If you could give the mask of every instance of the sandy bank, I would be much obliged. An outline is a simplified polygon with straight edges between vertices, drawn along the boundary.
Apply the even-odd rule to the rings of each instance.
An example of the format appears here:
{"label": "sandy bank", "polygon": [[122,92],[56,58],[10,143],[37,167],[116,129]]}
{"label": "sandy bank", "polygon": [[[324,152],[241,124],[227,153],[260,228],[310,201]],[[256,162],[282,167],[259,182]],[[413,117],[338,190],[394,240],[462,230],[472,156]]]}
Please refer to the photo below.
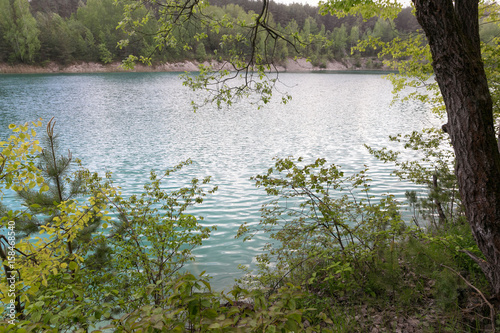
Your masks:
{"label": "sandy bank", "polygon": [[[22,64],[12,65],[0,63],[0,74],[25,74],[48,73],[88,73],[111,72],[124,72],[129,71],[122,68],[120,63],[114,63],[105,65],[97,63],[91,63],[83,62],[66,65],[61,65],[53,62],[44,66],[38,65],[28,65]],[[300,72],[323,71],[362,70],[371,69],[366,66],[367,60],[361,60],[361,67],[356,67],[348,60],[341,62],[335,61],[324,64],[321,68],[313,65],[305,59],[296,59],[298,60],[288,59],[286,63],[277,67],[278,71],[283,72]],[[188,61],[178,63],[169,63],[159,64],[151,66],[137,65],[132,72],[191,72],[198,71],[199,62]],[[210,63],[204,61],[203,65],[211,65],[216,69],[226,68],[230,69],[226,64],[213,61]]]}

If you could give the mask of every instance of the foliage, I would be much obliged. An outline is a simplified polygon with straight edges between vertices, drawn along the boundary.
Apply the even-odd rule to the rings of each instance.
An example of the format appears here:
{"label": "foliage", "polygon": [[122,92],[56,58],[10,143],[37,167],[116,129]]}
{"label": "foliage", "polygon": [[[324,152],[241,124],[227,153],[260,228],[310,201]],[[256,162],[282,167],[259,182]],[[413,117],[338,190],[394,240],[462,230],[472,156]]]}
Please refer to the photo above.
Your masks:
{"label": "foliage", "polygon": [[[210,229],[201,227],[197,219],[185,212],[192,205],[202,203],[207,191],[203,189],[211,179],[192,180],[189,186],[170,191],[163,189],[161,182],[190,162],[182,163],[159,176],[156,172],[151,172],[151,183],[145,185],[145,193],[124,199],[113,185],[109,174],[106,181],[84,169],[77,170],[75,178],[88,196],[82,201],[75,198],[58,200],[64,191],[58,182],[71,158],[56,158],[53,142],[53,126],[47,126],[49,149],[41,152],[38,170],[33,162],[27,164],[36,172],[45,196],[56,195],[51,211],[52,215],[39,225],[40,235],[29,239],[21,239],[12,247],[17,251],[16,270],[16,290],[18,309],[16,327],[20,329],[54,331],[77,331],[86,330],[104,319],[111,319],[115,330],[140,328],[139,331],[147,330],[149,326],[166,330],[215,331],[253,331],[298,330],[303,327],[302,311],[297,304],[301,292],[293,286],[282,287],[279,293],[267,298],[261,290],[247,291],[236,286],[231,292],[233,298],[212,292],[206,276],[195,277],[181,271],[183,264],[192,259],[191,250],[210,234]],[[92,264],[91,250],[103,241],[113,245],[111,267],[97,267]],[[92,234],[85,246],[69,247],[96,217],[101,218],[103,231],[113,226],[110,232]],[[24,143],[23,139],[32,140],[33,133],[27,135],[28,128],[12,126],[14,131],[22,131],[19,137],[11,136],[10,141],[34,147],[32,153],[41,151],[33,142]],[[29,173],[19,173],[22,169],[16,163],[13,171],[17,177],[8,182],[19,191],[23,187],[16,183],[26,178],[30,179]],[[4,149],[4,154],[11,155],[8,151],[14,151],[18,154],[14,160],[21,160],[26,150],[15,150],[12,143],[9,149]],[[23,192],[27,201],[43,198],[33,192]],[[120,217],[120,221],[111,221],[109,208],[114,208]],[[252,299],[252,303],[242,307],[241,298]],[[7,289],[3,289],[3,303],[8,305]],[[53,183],[43,181],[42,172]],[[10,163],[6,161],[5,165],[10,169]],[[217,190],[211,187],[207,193]],[[28,157],[34,159],[36,154]]]}
{"label": "foliage", "polygon": [[[393,92],[395,100],[399,99],[403,101],[414,99],[432,105],[435,111],[440,115],[444,115],[444,107],[437,83],[432,80],[433,72],[431,64],[431,56],[430,51],[423,35],[418,33],[416,34],[409,34],[402,37],[396,37],[390,41],[383,41],[381,37],[371,36],[367,39],[361,41],[352,49],[360,52],[364,52],[368,49],[379,49],[378,57],[383,59],[383,63],[394,70],[398,70],[398,74],[390,74],[386,76],[393,83]],[[414,88],[412,92],[409,88]]]}
{"label": "foliage", "polygon": [[[278,78],[272,78],[277,72],[271,65],[275,60],[280,40],[291,43],[291,39],[298,39],[297,35],[287,36],[276,29],[266,6],[259,14],[245,13],[239,6],[226,7],[228,13],[209,7],[206,1],[193,1],[185,4],[153,2],[154,12],[144,10],[146,5],[138,0],[125,6],[125,16],[118,26],[131,35],[139,31],[155,17],[158,17],[154,43],[155,49],[160,51],[167,48],[181,48],[185,51],[190,51],[202,41],[214,36],[218,43],[212,43],[214,56],[218,61],[228,63],[219,70],[219,65],[214,69],[212,64],[200,64],[200,74],[193,77],[189,75],[184,75],[184,84],[194,90],[202,88],[209,92],[202,103],[215,103],[219,106],[232,104],[233,100],[248,96],[252,92],[260,96],[260,101],[265,105],[269,100]],[[152,57],[130,55],[124,63],[127,68],[133,67],[137,60],[150,64]],[[120,45],[127,46],[130,41],[124,40]],[[284,103],[289,100],[288,96],[283,98]],[[191,40],[185,38],[190,35]]]}
{"label": "foliage", "polygon": [[[195,204],[202,204],[210,178],[200,181],[194,178],[188,186],[169,191],[162,188],[162,181],[190,162],[182,163],[160,175],[151,171],[151,183],[146,185],[144,194],[124,199],[114,186],[108,173],[106,180],[82,168],[76,170],[72,176],[66,175],[72,159],[71,155],[58,157],[54,124],[52,119],[47,126],[47,146],[42,150],[34,139],[35,131],[29,131],[28,125],[10,127],[16,134],[3,143],[2,180],[4,187],[16,190],[22,197],[28,208],[22,220],[16,219],[22,212],[7,211],[2,223],[14,232],[14,237],[2,237],[1,256],[4,263],[2,279],[15,278],[15,283],[2,284],[2,304],[15,304],[17,317],[7,321],[29,330],[56,328],[60,331],[86,330],[96,323],[127,311],[132,311],[144,305],[164,306],[163,299],[171,294],[168,288],[170,282],[182,275],[181,270],[185,262],[192,260],[191,250],[208,237],[211,229],[199,225],[200,219],[188,214],[186,210]],[[112,221],[112,215],[119,215],[121,221]],[[207,193],[212,193],[217,188],[210,188]]]}
{"label": "foliage", "polygon": [[[371,48],[380,50],[377,55],[381,58],[386,66],[398,70],[398,74],[390,74],[386,77],[393,83],[395,100],[399,99],[404,101],[414,99],[428,104],[432,106],[437,115],[444,116],[445,108],[437,82],[433,79],[432,58],[426,39],[421,30],[417,30],[408,34],[403,34],[391,40],[385,40],[379,36],[373,35],[366,39],[361,40],[354,48],[355,51],[364,52]],[[498,103],[500,90],[496,88],[498,82],[499,72],[497,57],[500,46],[500,40],[493,35],[499,28],[497,17],[498,5],[494,4],[481,4],[481,51],[494,105],[493,111],[496,118],[499,113]]]}
{"label": "foliage", "polygon": [[409,158],[400,151],[389,150],[385,148],[375,149],[367,146],[371,154],[385,163],[394,163],[397,169],[392,173],[402,180],[406,180],[425,187],[429,194],[423,198],[417,198],[417,192],[407,192],[407,197],[414,208],[414,221],[418,223],[417,214],[423,213],[424,223],[440,224],[451,223],[464,215],[454,173],[454,163],[455,157],[449,140],[441,130],[431,128],[405,135],[390,136],[390,140],[395,142],[404,143],[403,148],[415,152],[416,158]]}
{"label": "foliage", "polygon": [[151,183],[145,185],[143,194],[125,199],[119,196],[109,198],[119,215],[119,221],[112,222],[109,240],[114,250],[112,276],[108,282],[111,288],[120,289],[120,309],[131,311],[145,305],[153,305],[157,307],[164,307],[164,301],[171,291],[169,283],[180,276],[185,263],[194,260],[190,250],[202,244],[203,240],[209,237],[212,228],[204,227],[199,223],[204,217],[196,217],[187,213],[188,209],[203,202],[205,196],[216,191],[216,187],[205,189],[210,181],[210,176],[202,180],[193,179],[188,186],[173,190],[166,190],[162,188],[162,182],[172,174],[191,162],[187,161],[166,171],[160,176],[152,170],[150,178]]}
{"label": "foliage", "polygon": [[[490,88],[490,92],[493,102],[493,112],[495,119],[498,119],[500,115],[500,92],[498,88],[500,81],[500,68],[497,61],[500,50],[500,39],[497,34],[492,36],[493,31],[500,31],[500,25],[498,21],[498,14],[500,9],[497,4],[494,3],[482,8],[483,16],[481,22],[481,28],[482,48],[481,53],[483,58],[485,70],[488,78],[488,83]],[[497,132],[500,133],[500,129],[497,128]]]}
{"label": "foliage", "polygon": [[30,12],[30,6],[28,0],[2,0],[0,3],[0,31],[2,31],[2,36],[10,47],[9,61],[13,62],[18,61],[30,63],[34,61],[37,53],[40,48],[40,42],[38,38],[39,32],[35,19]]}
{"label": "foliage", "polygon": [[[34,163],[34,156],[42,150],[39,145],[39,141],[35,139],[36,131],[26,123],[23,125],[9,125],[9,129],[14,133],[5,141],[0,141],[0,147],[2,150],[0,156],[0,179],[4,188],[16,191],[26,188],[32,188],[43,183],[43,178]],[[41,121],[31,123],[33,127],[37,127],[41,126]]]}
{"label": "foliage", "polygon": [[[394,151],[370,149],[371,154],[386,162],[394,162],[398,169],[394,173],[399,177],[427,187],[428,195],[423,198],[417,198],[416,193],[407,193],[410,204],[418,211],[423,212],[426,222],[436,223],[436,217],[441,225],[446,222],[455,223],[457,219],[463,218],[464,214],[457,188],[456,178],[452,169],[455,159],[448,137],[445,133],[448,125],[444,125],[442,130],[431,128],[403,136],[391,137],[391,140],[405,143],[403,148],[418,151],[422,157],[418,160],[401,160]],[[395,98],[405,100],[414,99],[431,105],[437,115],[444,117],[445,107],[438,85],[433,79],[432,61],[430,51],[424,36],[420,33],[407,35],[404,39],[397,38],[389,42],[384,42],[376,38],[360,42],[356,48],[361,51],[369,47],[380,48],[379,57],[384,58],[384,63],[398,69],[400,73],[387,76],[393,83]],[[498,102],[499,98],[499,91],[496,87],[498,83],[498,69],[496,56],[500,46],[499,41],[492,36],[492,31],[498,31],[498,6],[494,4],[480,4],[481,36],[481,52],[488,80],[489,87],[493,102],[493,115],[496,120],[499,114]]]}
{"label": "foliage", "polygon": [[99,55],[99,60],[105,63],[111,62],[113,59],[112,54],[122,36],[116,28],[117,24],[120,20],[123,9],[121,5],[117,4],[112,0],[96,1],[91,0],[87,1],[85,6],[81,6],[76,13],[76,19],[88,28],[95,41],[95,48],[98,49]]}
{"label": "foliage", "polygon": [[[479,268],[464,251],[479,252],[467,224],[455,217],[452,223],[432,227],[413,225],[403,222],[400,216],[398,203],[390,195],[377,199],[371,196],[367,169],[347,177],[336,165],[327,166],[325,160],[319,159],[308,165],[301,159],[276,159],[274,167],[268,170],[267,174],[255,177],[256,185],[262,186],[273,199],[262,207],[262,219],[259,225],[242,225],[238,236],[250,239],[258,232],[264,232],[271,238],[262,255],[258,256],[258,271],[249,273],[241,282],[258,289],[265,288],[271,296],[281,286],[291,283],[301,286],[305,293],[299,301],[308,311],[303,315],[312,326],[330,324],[342,332],[371,330],[374,324],[368,319],[359,321],[359,311],[370,311],[377,316],[415,316],[421,312],[427,302],[436,302],[439,316],[459,316],[456,328],[466,324],[469,318],[461,317],[460,308],[467,306],[464,294],[465,284],[450,268],[467,273],[467,278],[483,288],[487,285],[484,276]],[[439,319],[430,314],[430,320],[427,324],[437,328],[441,325]],[[411,174],[406,170],[399,175],[405,177]],[[396,326],[384,326],[391,330]],[[386,310],[373,310],[380,307]]]}
{"label": "foliage", "polygon": [[[9,219],[15,223],[18,238],[26,238],[38,233],[43,226],[49,223],[56,217],[61,214],[57,207],[63,202],[69,201],[78,198],[87,193],[85,182],[81,171],[71,174],[71,170],[74,160],[72,154],[68,149],[68,156],[59,155],[58,135],[54,133],[55,122],[52,118],[47,124],[46,135],[43,141],[42,150],[37,156],[37,168],[40,172],[44,180],[44,191],[41,192],[36,189],[25,189],[17,191],[18,196],[22,201],[28,213],[22,215],[12,216],[7,214],[4,218]],[[100,226],[101,222],[97,216],[94,216],[85,228],[79,232],[74,242],[67,243],[69,252],[76,251],[85,244],[87,246],[93,235]],[[6,207],[2,207],[5,213],[10,212]],[[100,251],[106,251],[106,248],[100,248]]]}
{"label": "foliage", "polygon": [[366,273],[373,268],[379,252],[383,252],[390,244],[398,241],[410,230],[401,219],[398,210],[398,205],[392,196],[385,196],[377,201],[370,193],[369,181],[366,169],[347,177],[336,165],[326,166],[325,159],[318,159],[314,163],[302,165],[302,159],[277,159],[274,168],[269,169],[267,174],[255,177],[256,185],[264,187],[269,195],[277,197],[262,208],[262,219],[258,229],[245,225],[241,227],[238,235],[250,240],[257,231],[267,232],[273,241],[265,247],[266,253],[258,257],[260,272],[260,281],[263,285],[275,288],[285,281],[306,283],[311,286],[320,283],[322,289],[332,291],[338,289],[362,288],[367,287]]}
{"label": "foliage", "polygon": [[[217,293],[212,291],[206,276],[202,273],[199,278],[189,274],[182,275],[177,279],[166,282],[171,293],[163,302],[167,308],[158,308],[150,305],[144,306],[114,321],[108,328],[112,328],[117,332],[144,332],[156,330],[164,332],[266,332],[291,331],[312,332],[318,327],[304,327],[302,316],[306,309],[301,309],[299,303],[302,294],[299,289],[290,285],[282,287],[279,292],[267,298],[261,290],[247,291],[236,286],[226,295]],[[152,285],[150,289],[155,289]]]}
{"label": "foliage", "polygon": [[[14,132],[6,141],[0,141],[0,183],[2,187],[0,190],[3,198],[3,191],[7,189],[11,189],[15,191],[20,191],[37,187],[42,191],[46,190],[46,185],[39,169],[37,169],[35,162],[35,155],[41,151],[40,143],[35,139],[36,131],[27,124],[17,126],[13,124],[8,127]],[[1,219],[1,228],[7,232],[7,237],[2,235],[0,239],[0,258],[3,264],[2,279],[11,278],[10,283],[2,283],[0,287],[0,299],[3,304],[10,304],[15,305],[16,310],[21,308],[19,296],[14,292],[18,289],[15,276],[16,271],[15,260],[16,230],[15,225],[8,221],[23,215],[24,218],[30,218],[29,212],[15,211],[7,211]],[[41,126],[41,121],[31,123],[33,127]]]}
{"label": "foliage", "polygon": [[[47,310],[44,321],[53,320],[58,323],[59,318],[47,317],[47,313],[62,311],[63,315],[68,308],[66,302],[60,302],[65,298],[55,298],[59,294],[56,289],[61,283],[52,283],[65,276],[75,276],[85,254],[80,251],[72,250],[71,244],[93,216],[98,215],[100,210],[105,208],[97,197],[90,197],[88,202],[93,205],[84,208],[78,207],[72,200],[58,201],[52,204],[58,212],[51,220],[39,226],[41,230],[40,235],[31,239],[17,237],[23,235],[16,230],[15,216],[22,216],[19,211],[9,211],[2,219],[2,224],[11,231],[8,239],[2,236],[1,253],[4,269],[2,279],[9,279],[9,283],[1,285],[2,303],[15,305],[15,312],[10,311],[9,322],[16,320],[13,314],[17,314],[18,319],[30,318],[35,322],[42,319],[42,315]],[[37,152],[43,156],[43,152],[35,138],[36,133],[26,125],[21,126],[11,125],[10,127],[17,135],[10,136],[7,142],[2,142],[3,173],[2,184],[6,189],[10,188],[21,193],[30,193],[31,197],[42,197],[51,187],[44,180],[42,171],[36,167]],[[44,170],[49,177],[61,170],[52,163],[52,168],[48,167]],[[27,211],[23,215],[24,220],[33,218]],[[41,207],[33,204],[28,208],[36,210]],[[33,126],[40,126],[42,122],[37,122]],[[70,304],[71,313],[75,311],[71,306],[75,304]],[[75,286],[63,287],[70,290]],[[39,188],[35,193],[34,187]]]}
{"label": "foliage", "polygon": [[[15,264],[18,274],[18,281],[16,291],[22,306],[18,314],[20,319],[26,319],[31,323],[57,324],[60,328],[65,327],[69,328],[88,325],[88,321],[85,317],[89,306],[94,308],[85,297],[85,277],[80,274],[80,269],[92,246],[80,246],[76,249],[71,246],[92,222],[97,217],[105,221],[110,218],[105,216],[106,204],[102,193],[96,193],[82,203],[72,200],[62,202],[56,205],[59,214],[41,226],[39,236],[28,239],[20,239],[15,246],[19,254]],[[50,313],[60,313],[55,317]],[[78,318],[76,322],[73,323],[74,318]],[[68,294],[75,296],[68,298]]]}
{"label": "foliage", "polygon": [[328,0],[326,1],[320,1],[320,12],[322,15],[331,14],[340,17],[344,17],[349,14],[358,14],[365,18],[376,16],[380,16],[384,18],[395,18],[401,9],[401,4],[396,1],[384,0],[378,0],[374,1],[370,0],[366,1],[356,0],[345,1],[335,0]]}
{"label": "foliage", "polygon": [[99,53],[99,59],[102,63],[107,64],[112,62],[113,58],[113,56],[111,52],[107,49],[105,44],[103,43],[102,43],[98,45]]}
{"label": "foliage", "polygon": [[23,200],[23,204],[28,210],[30,214],[25,219],[19,218],[14,219],[19,235],[24,238],[40,231],[40,226],[45,223],[37,218],[37,216],[42,216],[42,221],[45,217],[44,214],[49,215],[49,220],[58,214],[56,207],[62,202],[75,198],[83,192],[80,178],[72,179],[68,177],[72,156],[70,152],[65,156],[58,156],[57,137],[53,132],[55,123],[51,121],[47,126],[47,132],[41,152],[37,157],[37,167],[45,181],[45,191],[41,193],[36,189],[26,189],[17,191],[18,196]]}
{"label": "foliage", "polygon": [[[293,18],[286,25],[276,24],[270,5],[266,1],[257,13],[250,11],[246,13],[240,6],[228,5],[223,8],[213,7],[202,1],[193,1],[180,5],[175,2],[166,4],[153,2],[151,11],[144,10],[147,6],[139,1],[135,1],[125,6],[125,18],[120,23],[120,27],[132,37],[141,32],[143,28],[157,18],[154,46],[155,50],[168,52],[172,48],[185,51],[199,50],[199,41],[208,47],[210,58],[219,61],[199,65],[199,73],[183,75],[184,85],[194,90],[203,91],[200,100],[193,104],[195,109],[201,105],[213,103],[220,107],[224,105],[232,105],[234,101],[253,95],[257,96],[256,104],[260,106],[269,102],[273,93],[277,91],[281,93],[277,65],[286,65],[287,57],[298,56],[306,57],[316,66],[326,69],[328,60],[342,60],[348,56],[348,44],[353,45],[359,38],[366,39],[372,35],[389,41],[395,34],[395,26],[393,22],[380,19],[361,31],[356,24],[346,25],[342,23],[328,31],[312,17],[306,17],[301,28]],[[125,68],[132,68],[138,60],[149,65],[154,62],[152,56],[132,54],[124,62]],[[290,96],[283,92],[281,100],[284,104],[290,100]],[[130,42],[127,38],[120,43],[120,47],[127,47]],[[195,52],[190,57],[204,58]],[[358,20],[355,15],[350,18]]]}

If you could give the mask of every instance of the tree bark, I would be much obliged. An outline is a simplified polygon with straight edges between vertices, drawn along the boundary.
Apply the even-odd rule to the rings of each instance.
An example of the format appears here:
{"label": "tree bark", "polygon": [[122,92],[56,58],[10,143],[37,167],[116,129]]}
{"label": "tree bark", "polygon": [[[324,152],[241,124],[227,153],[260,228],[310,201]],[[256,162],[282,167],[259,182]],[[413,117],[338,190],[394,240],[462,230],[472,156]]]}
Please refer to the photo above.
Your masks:
{"label": "tree bark", "polygon": [[447,129],[456,155],[456,175],[467,218],[479,248],[485,256],[486,261],[473,256],[485,274],[491,285],[493,296],[500,300],[500,155],[495,135],[491,97],[489,91],[480,49],[479,34],[478,0],[413,0],[416,10],[417,19],[425,32],[429,43],[433,59],[433,68],[447,109],[448,121]]}

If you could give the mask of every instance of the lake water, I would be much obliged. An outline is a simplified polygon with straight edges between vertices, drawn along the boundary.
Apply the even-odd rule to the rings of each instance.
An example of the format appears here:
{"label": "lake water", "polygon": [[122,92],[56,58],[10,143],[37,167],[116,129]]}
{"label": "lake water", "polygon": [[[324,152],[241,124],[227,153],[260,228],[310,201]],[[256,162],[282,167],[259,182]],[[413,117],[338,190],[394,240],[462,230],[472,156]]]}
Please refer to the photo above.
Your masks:
{"label": "lake water", "polygon": [[308,162],[322,156],[329,162],[339,164],[346,172],[361,170],[365,164],[369,166],[373,190],[379,194],[390,192],[403,200],[405,190],[415,187],[399,182],[389,174],[393,168],[378,161],[369,155],[363,144],[368,144],[375,147],[390,146],[387,135],[408,132],[435,124],[436,120],[427,107],[418,103],[397,103],[391,106],[391,84],[378,74],[343,74],[285,73],[279,75],[284,84],[281,89],[290,93],[294,98],[288,105],[281,105],[276,100],[260,110],[246,101],[236,103],[231,109],[201,108],[195,114],[190,108],[190,101],[198,96],[184,87],[175,73],[108,73],[104,74],[46,75],[0,75],[0,134],[5,137],[9,123],[21,123],[42,118],[46,121],[55,115],[62,148],[70,148],[74,156],[82,159],[85,166],[94,171],[113,171],[116,184],[121,185],[125,194],[140,193],[143,184],[147,182],[150,169],[163,170],[191,157],[194,163],[170,180],[169,186],[178,186],[192,177],[213,176],[212,185],[219,185],[219,191],[208,199],[196,213],[205,216],[204,225],[217,225],[218,229],[196,252],[197,262],[189,267],[196,274],[204,270],[214,277],[213,284],[218,288],[232,285],[235,278],[241,276],[235,266],[250,264],[267,239],[263,235],[246,244],[233,237],[242,222],[258,223],[260,205],[268,200],[262,189],[255,188],[249,177],[265,173],[273,163],[273,157],[303,156]]}

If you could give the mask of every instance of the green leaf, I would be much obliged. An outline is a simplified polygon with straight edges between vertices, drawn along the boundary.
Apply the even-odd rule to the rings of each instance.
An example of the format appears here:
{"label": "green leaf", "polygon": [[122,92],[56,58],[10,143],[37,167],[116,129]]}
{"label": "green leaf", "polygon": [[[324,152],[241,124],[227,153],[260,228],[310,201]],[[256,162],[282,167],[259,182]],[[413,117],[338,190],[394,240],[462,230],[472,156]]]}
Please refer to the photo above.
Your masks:
{"label": "green leaf", "polygon": [[276,331],[276,327],[273,325],[267,327],[265,332],[268,333],[275,333]]}
{"label": "green leaf", "polygon": [[210,329],[217,329],[222,327],[221,324],[217,323],[213,323],[207,327]]}
{"label": "green leaf", "polygon": [[208,310],[204,310],[202,314],[204,318],[213,319],[217,318],[218,314],[216,310],[212,309],[206,309]]}
{"label": "green leaf", "polygon": [[299,331],[299,327],[297,321],[293,320],[287,320],[285,324],[285,326],[288,330],[293,332],[297,332]]}

